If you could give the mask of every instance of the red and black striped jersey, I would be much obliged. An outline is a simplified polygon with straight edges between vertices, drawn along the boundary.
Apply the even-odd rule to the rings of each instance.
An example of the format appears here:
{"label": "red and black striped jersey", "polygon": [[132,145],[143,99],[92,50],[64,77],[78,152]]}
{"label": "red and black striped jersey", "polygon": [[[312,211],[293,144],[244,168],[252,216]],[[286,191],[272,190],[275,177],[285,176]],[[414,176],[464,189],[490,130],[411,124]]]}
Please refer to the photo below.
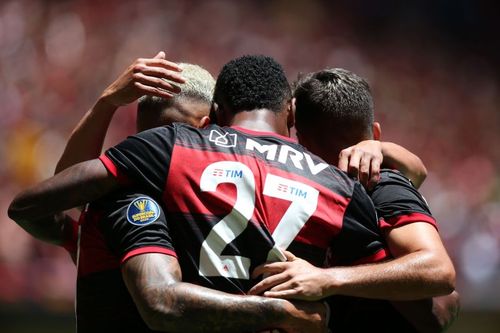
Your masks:
{"label": "red and black striped jersey", "polygon": [[336,168],[327,164],[292,140],[273,133],[249,131],[245,129],[211,126],[204,129],[197,129],[181,123],[171,126],[152,129],[133,136],[107,151],[100,158],[111,173],[120,179],[145,189],[149,194],[162,200],[185,281],[233,293],[243,293],[254,284],[250,277],[251,269],[267,260],[278,260],[281,256],[280,248],[288,248],[300,256],[318,265],[324,264],[327,249],[331,248],[338,264],[347,264],[361,260],[372,261],[384,258],[387,254],[377,226],[376,212],[371,201],[361,185]]}

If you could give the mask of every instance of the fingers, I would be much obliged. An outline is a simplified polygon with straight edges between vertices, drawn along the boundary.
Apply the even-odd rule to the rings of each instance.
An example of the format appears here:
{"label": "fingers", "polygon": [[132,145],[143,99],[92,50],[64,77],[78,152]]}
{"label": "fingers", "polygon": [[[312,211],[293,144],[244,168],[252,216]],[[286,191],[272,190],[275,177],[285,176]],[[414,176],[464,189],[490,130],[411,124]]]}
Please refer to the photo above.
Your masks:
{"label": "fingers", "polygon": [[279,285],[288,281],[289,277],[287,274],[275,274],[277,275],[272,275],[264,279],[251,288],[248,293],[252,295],[257,295],[261,294],[267,290],[273,288],[273,289],[279,287]]}
{"label": "fingers", "polygon": [[164,79],[153,76],[149,76],[142,73],[136,73],[132,76],[134,76],[134,81],[138,82],[151,87],[156,88],[167,91],[168,92],[172,94],[173,93],[178,93],[182,90],[181,89],[180,87]]}
{"label": "fingers", "polygon": [[285,289],[287,290],[275,291],[268,291],[264,292],[263,296],[273,298],[293,299],[303,299],[296,290],[292,289]]}
{"label": "fingers", "polygon": [[348,171],[349,158],[350,154],[350,149],[348,148],[343,150],[342,150],[339,155],[339,157],[338,168],[343,171],[346,172]]}
{"label": "fingers", "polygon": [[168,91],[160,89],[156,87],[146,85],[139,82],[134,82],[134,86],[144,93],[151,96],[155,96],[165,98],[170,98],[174,97],[174,94],[168,92]]}
{"label": "fingers", "polygon": [[157,52],[159,53],[153,58],[158,59],[165,59],[165,52],[161,51]]}
{"label": "fingers", "polygon": [[373,189],[380,179],[380,170],[381,160],[379,159],[373,159],[371,163],[370,176],[367,186],[368,186],[368,189]]}
{"label": "fingers", "polygon": [[370,170],[371,168],[372,156],[365,154],[361,157],[359,167],[358,178],[361,183],[366,186],[370,177]]}
{"label": "fingers", "polygon": [[275,262],[277,263],[268,263],[257,266],[252,273],[252,278],[256,278],[260,276],[261,275],[265,274],[269,275],[270,274],[274,274],[282,272],[286,267],[285,263],[279,262]]}
{"label": "fingers", "polygon": [[362,184],[369,189],[373,188],[378,182],[380,178],[380,168],[383,158],[381,151],[380,142],[373,140],[365,140],[354,146],[344,149],[339,155],[339,168],[353,177],[357,177]]}
{"label": "fingers", "polygon": [[288,262],[289,261],[293,261],[297,259],[297,257],[292,253],[288,251],[284,250],[283,253],[285,256]]}
{"label": "fingers", "polygon": [[349,160],[348,170],[348,174],[354,177],[358,178],[359,172],[359,170],[362,154],[361,150],[355,149],[351,151],[351,154]]}
{"label": "fingers", "polygon": [[171,70],[179,72],[182,72],[182,69],[177,63],[166,60],[161,58],[155,58],[141,58],[137,59],[135,63],[141,65],[139,64],[143,64],[149,66],[161,67],[165,69]]}
{"label": "fingers", "polygon": [[158,78],[167,79],[173,82],[180,83],[185,83],[186,79],[181,76],[181,75],[174,71],[169,70],[162,67],[152,66],[145,64],[135,64],[133,68],[133,73],[141,73]]}

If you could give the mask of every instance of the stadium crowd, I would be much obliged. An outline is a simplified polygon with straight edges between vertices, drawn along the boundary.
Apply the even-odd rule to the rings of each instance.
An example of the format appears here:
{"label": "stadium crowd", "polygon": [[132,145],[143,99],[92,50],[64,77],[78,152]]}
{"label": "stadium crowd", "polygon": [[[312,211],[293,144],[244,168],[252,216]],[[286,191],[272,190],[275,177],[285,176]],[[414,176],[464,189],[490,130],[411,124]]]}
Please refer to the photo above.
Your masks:
{"label": "stadium crowd", "polygon": [[[74,294],[75,268],[68,255],[63,250],[36,241],[7,218],[7,205],[21,188],[52,174],[70,131],[102,89],[134,58],[153,55],[165,49],[168,59],[201,64],[215,74],[226,61],[241,54],[256,53],[271,55],[283,64],[291,81],[300,72],[308,72],[329,66],[346,68],[368,79],[374,95],[376,118],[384,125],[383,139],[399,143],[419,155],[427,166],[429,175],[421,190],[439,223],[441,235],[455,263],[458,274],[458,287],[464,307],[500,309],[500,152],[495,143],[500,142],[500,83],[494,65],[485,54],[468,48],[445,34],[434,33],[432,23],[419,21],[418,10],[400,8],[398,17],[387,16],[382,9],[343,4],[329,5],[322,1],[202,1],[58,1],[4,1],[0,5],[0,155],[3,161],[0,165],[0,299],[0,303],[33,302],[56,310],[71,311]],[[134,131],[134,106],[119,111],[112,125],[106,146],[116,143]]]}

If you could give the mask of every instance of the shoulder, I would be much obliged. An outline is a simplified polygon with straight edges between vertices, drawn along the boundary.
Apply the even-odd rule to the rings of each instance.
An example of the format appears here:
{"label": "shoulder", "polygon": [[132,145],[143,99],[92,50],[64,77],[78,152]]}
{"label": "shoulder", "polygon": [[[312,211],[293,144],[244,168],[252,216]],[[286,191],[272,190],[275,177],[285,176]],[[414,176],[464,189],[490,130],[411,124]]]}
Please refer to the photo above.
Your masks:
{"label": "shoulder", "polygon": [[410,180],[403,175],[399,171],[390,169],[382,169],[380,175],[380,180],[375,186],[369,193],[372,198],[382,193],[393,192],[406,191],[417,192],[416,188],[413,185]]}
{"label": "shoulder", "polygon": [[371,194],[387,188],[394,188],[398,187],[410,189],[413,191],[417,191],[413,185],[410,179],[409,179],[400,172],[396,170],[388,169],[382,169],[380,175],[380,179],[379,181],[370,193]]}
{"label": "shoulder", "polygon": [[387,207],[399,207],[400,210],[424,210],[425,212],[429,212],[428,206],[424,198],[412,184],[410,180],[397,171],[387,170],[383,170],[381,173],[381,179],[380,181],[369,194],[376,207],[380,209]]}

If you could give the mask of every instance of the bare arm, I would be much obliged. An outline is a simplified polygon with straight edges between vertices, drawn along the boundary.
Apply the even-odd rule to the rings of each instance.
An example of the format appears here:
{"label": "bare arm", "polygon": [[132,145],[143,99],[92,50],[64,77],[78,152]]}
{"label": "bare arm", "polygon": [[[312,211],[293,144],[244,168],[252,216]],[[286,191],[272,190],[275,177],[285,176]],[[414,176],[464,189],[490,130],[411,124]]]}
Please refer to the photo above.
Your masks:
{"label": "bare arm", "polygon": [[180,91],[178,86],[173,85],[164,79],[179,83],[186,82],[180,75],[181,68],[175,63],[165,60],[165,52],[160,52],[153,58],[140,58],[134,61],[112,84],[106,88],[94,106],[84,116],[73,131],[62,155],[56,167],[55,173],[58,173],[70,166],[80,162],[99,157],[108,127],[116,110],[121,106],[129,104],[146,94],[160,97],[169,98]]}
{"label": "bare arm", "polygon": [[324,312],[323,304],[299,302],[294,304],[285,300],[265,298],[256,296],[242,296],[229,294],[182,282],[180,269],[176,258],[167,255],[150,253],[133,257],[124,263],[122,267],[122,275],[131,295],[147,325],[154,330],[173,332],[220,332],[253,331],[274,328],[280,328],[288,332],[325,332],[326,326],[320,315],[315,311]]}
{"label": "bare arm", "polygon": [[359,297],[392,300],[414,300],[449,294],[454,290],[455,276],[455,271],[435,228],[428,223],[413,223],[391,230],[386,238],[389,248],[395,259],[375,264],[348,267],[318,268],[292,255],[291,262],[274,263],[261,265],[254,270],[253,277],[262,274],[273,274],[256,285],[249,293],[258,294],[264,292],[264,296],[314,300],[336,294]]}
{"label": "bare arm", "polygon": [[427,169],[419,157],[403,147],[391,142],[382,142],[382,153],[384,157],[384,164],[402,172],[406,177],[410,179],[415,187],[419,188],[426,178],[427,174]]}
{"label": "bare arm", "polygon": [[371,188],[378,182],[380,175],[380,168],[386,166],[398,170],[411,180],[415,187],[417,188],[422,184],[426,177],[427,171],[420,158],[403,147],[391,142],[383,142],[376,140],[365,140],[355,145],[342,150],[339,155],[338,167],[349,174],[357,177],[364,186]]}
{"label": "bare arm", "polygon": [[69,167],[77,163],[98,157],[101,152],[106,133],[112,118],[118,107],[110,104],[104,99],[100,98],[92,108],[85,115],[78,124],[71,134],[64,151],[56,166],[55,173],[56,174]]}
{"label": "bare arm", "polygon": [[23,191],[16,196],[10,205],[8,211],[9,217],[15,221],[26,230],[38,230],[33,226],[43,219],[49,218],[65,210],[81,205],[98,198],[111,191],[119,186],[116,179],[110,174],[100,160],[96,159],[77,164],[50,178]]}
{"label": "bare arm", "polygon": [[18,224],[27,232],[34,237],[45,242],[61,246],[65,241],[67,236],[71,231],[73,221],[70,217],[63,213],[60,213],[29,222],[25,221],[19,221]]}

